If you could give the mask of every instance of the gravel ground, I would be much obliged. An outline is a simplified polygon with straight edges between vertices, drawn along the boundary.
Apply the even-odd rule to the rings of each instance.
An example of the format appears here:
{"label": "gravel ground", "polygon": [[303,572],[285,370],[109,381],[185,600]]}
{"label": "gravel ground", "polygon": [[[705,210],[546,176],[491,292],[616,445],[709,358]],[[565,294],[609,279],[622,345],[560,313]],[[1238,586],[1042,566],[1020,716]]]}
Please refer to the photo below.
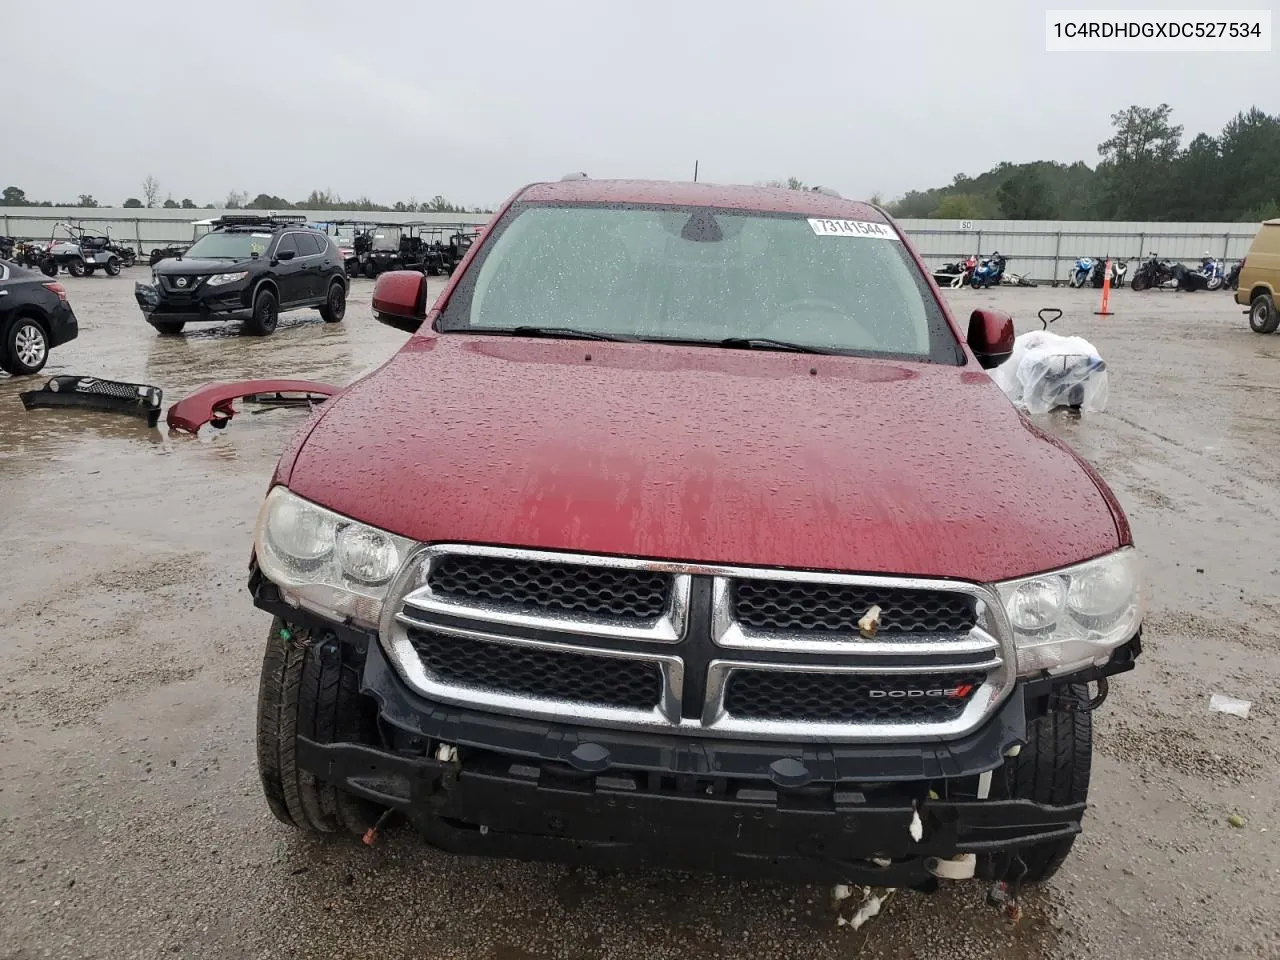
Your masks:
{"label": "gravel ground", "polygon": [[[245,583],[252,524],[278,452],[304,417],[298,410],[239,416],[228,430],[194,438],[147,430],[138,420],[84,411],[23,411],[17,395],[34,384],[0,377],[0,549],[6,573],[0,584],[0,958],[302,957],[629,958],[1186,957],[1279,956],[1280,787],[1280,605],[1274,587],[1280,553],[1280,445],[1267,397],[1276,398],[1280,338],[1255,336],[1227,294],[1115,293],[1112,317],[1096,318],[1097,291],[1014,289],[950,294],[960,315],[981,304],[1011,311],[1028,330],[1040,305],[1063,307],[1059,328],[1094,340],[1112,371],[1110,406],[1096,417],[1040,419],[1096,465],[1124,503],[1149,563],[1150,608],[1140,669],[1117,679],[1100,714],[1090,814],[1073,855],[1055,881],[1026,899],[1023,923],[1009,930],[976,883],[953,884],[931,897],[901,892],[860,932],[837,926],[826,891],[647,872],[621,875],[555,866],[449,858],[398,829],[374,846],[309,840],[271,820],[260,793],[252,748],[257,677],[268,618],[250,605]],[[405,337],[371,320],[368,281],[356,281],[346,323],[326,327],[313,312],[287,315],[277,335],[259,341],[216,326],[160,339],[142,321],[131,296],[137,271],[65,282],[81,322],[81,339],[55,351],[45,374],[74,373],[159,384],[172,401],[205,381],[277,374],[346,382],[387,358]],[[1212,691],[1252,700],[1248,720],[1207,711]]]}

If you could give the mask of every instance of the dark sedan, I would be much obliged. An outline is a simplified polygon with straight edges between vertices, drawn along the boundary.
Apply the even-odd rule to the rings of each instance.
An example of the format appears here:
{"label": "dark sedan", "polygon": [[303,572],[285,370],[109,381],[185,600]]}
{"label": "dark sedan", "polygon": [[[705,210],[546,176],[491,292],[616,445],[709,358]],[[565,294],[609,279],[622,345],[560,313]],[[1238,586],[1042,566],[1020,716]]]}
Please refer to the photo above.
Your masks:
{"label": "dark sedan", "polygon": [[42,274],[6,261],[0,261],[0,368],[15,376],[36,374],[44,367],[51,349],[77,338],[78,324],[62,284],[50,280]]}

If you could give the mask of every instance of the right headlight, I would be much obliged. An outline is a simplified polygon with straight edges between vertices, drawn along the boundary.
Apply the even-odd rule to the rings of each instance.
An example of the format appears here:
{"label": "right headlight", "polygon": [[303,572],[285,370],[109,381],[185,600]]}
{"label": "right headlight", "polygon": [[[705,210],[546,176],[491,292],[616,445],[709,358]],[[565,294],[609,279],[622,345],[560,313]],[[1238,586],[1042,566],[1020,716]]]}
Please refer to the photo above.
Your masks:
{"label": "right headlight", "polygon": [[1057,571],[995,584],[1012,628],[1017,651],[1019,675],[1026,676],[1046,671],[1056,675],[1107,662],[1114,650],[1132,638],[1142,622],[1143,606],[1140,558],[1134,549],[1126,548],[1094,560]]}
{"label": "right headlight", "polygon": [[390,584],[414,546],[412,541],[358,522],[299,497],[283,486],[275,486],[268,495],[259,514],[255,540],[255,553],[262,572],[279,588],[286,601],[343,621],[348,619],[367,627],[376,626]]}

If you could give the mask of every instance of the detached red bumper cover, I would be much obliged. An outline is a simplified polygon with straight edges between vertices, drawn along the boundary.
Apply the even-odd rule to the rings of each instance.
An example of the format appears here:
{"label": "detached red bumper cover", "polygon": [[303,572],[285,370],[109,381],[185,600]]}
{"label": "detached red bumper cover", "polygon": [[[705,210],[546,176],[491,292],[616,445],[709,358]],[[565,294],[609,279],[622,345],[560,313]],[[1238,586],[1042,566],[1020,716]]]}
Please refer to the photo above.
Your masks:
{"label": "detached red bumper cover", "polygon": [[239,399],[256,401],[271,406],[311,406],[331,397],[341,388],[328,384],[305,380],[283,379],[264,379],[230,382],[212,382],[201,387],[171,406],[167,411],[166,420],[170,430],[179,430],[195,434],[206,423],[218,428],[224,427],[235,414],[234,401]]}

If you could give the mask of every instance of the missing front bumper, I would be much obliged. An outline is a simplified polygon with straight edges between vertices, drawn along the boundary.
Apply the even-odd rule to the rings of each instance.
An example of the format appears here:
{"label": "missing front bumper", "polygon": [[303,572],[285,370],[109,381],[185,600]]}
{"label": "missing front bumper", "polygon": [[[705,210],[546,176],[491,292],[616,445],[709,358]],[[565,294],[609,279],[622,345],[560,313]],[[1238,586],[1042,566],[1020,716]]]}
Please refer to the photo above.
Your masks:
{"label": "missing front bumper", "polygon": [[[1078,834],[1085,804],[1054,806],[1023,800],[913,800],[908,790],[835,789],[832,804],[804,796],[743,786],[713,795],[664,778],[622,771],[584,774],[487,754],[460,762],[401,756],[380,749],[348,743],[321,744],[300,737],[297,747],[297,764],[320,779],[402,813],[433,845],[460,854],[574,862],[609,867],[651,867],[784,878],[805,882],[853,882],[907,887],[927,881],[931,859],[948,859],[960,853],[995,854]],[[924,831],[919,841],[913,839],[909,827],[918,811]]]}

